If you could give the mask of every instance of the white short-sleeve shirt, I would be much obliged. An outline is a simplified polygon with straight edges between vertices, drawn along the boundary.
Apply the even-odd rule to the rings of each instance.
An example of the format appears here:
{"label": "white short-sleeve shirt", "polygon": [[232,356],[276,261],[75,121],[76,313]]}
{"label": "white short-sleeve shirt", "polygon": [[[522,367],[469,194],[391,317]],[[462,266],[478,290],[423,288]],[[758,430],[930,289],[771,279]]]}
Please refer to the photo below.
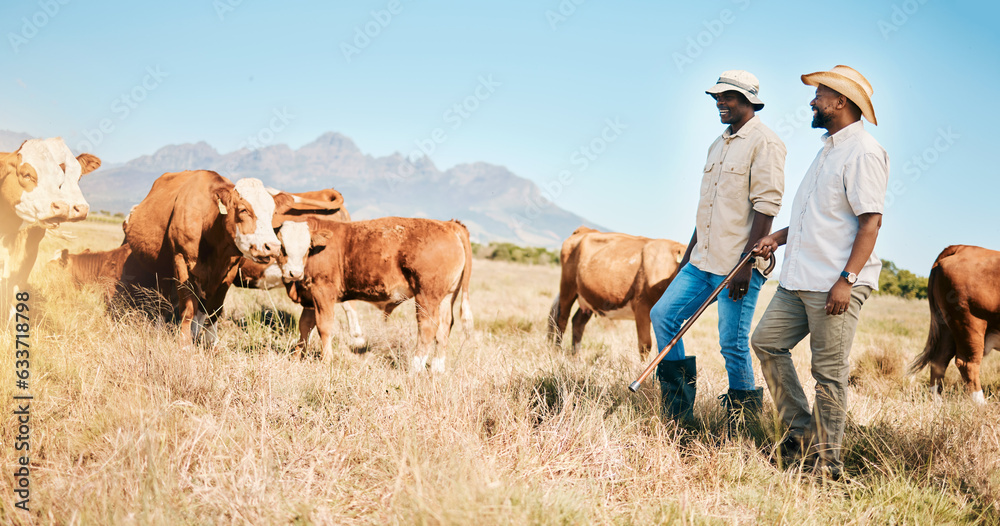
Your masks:
{"label": "white short-sleeve shirt", "polygon": [[[889,170],[888,155],[878,142],[865,130],[860,120],[831,135],[823,134],[824,145],[811,165],[794,198],[783,265],[779,279],[781,286],[789,290],[827,292],[833,287],[848,261],[859,227],[858,216],[868,213],[883,213]],[[877,291],[881,263],[874,250],[858,276],[855,286],[866,285]]]}

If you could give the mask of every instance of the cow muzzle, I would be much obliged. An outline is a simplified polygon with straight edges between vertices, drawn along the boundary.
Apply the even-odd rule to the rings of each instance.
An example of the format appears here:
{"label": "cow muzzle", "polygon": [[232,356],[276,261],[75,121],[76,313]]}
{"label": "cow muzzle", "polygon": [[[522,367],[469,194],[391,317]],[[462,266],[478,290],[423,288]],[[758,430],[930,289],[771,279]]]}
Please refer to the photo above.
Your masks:
{"label": "cow muzzle", "polygon": [[50,212],[48,216],[40,219],[38,222],[56,224],[69,220],[71,209],[68,203],[61,201],[53,201],[50,206]]}
{"label": "cow muzzle", "polygon": [[89,205],[85,203],[81,204],[77,204],[72,206],[69,211],[69,215],[67,220],[71,222],[81,221],[87,218],[89,211]]}
{"label": "cow muzzle", "polygon": [[303,270],[299,269],[284,269],[282,274],[283,281],[288,282],[295,282],[300,281],[303,277]]}
{"label": "cow muzzle", "polygon": [[271,262],[273,258],[279,257],[281,253],[280,248],[280,243],[273,243],[267,242],[267,243],[251,245],[249,252],[250,257],[256,262],[262,264],[267,264]]}

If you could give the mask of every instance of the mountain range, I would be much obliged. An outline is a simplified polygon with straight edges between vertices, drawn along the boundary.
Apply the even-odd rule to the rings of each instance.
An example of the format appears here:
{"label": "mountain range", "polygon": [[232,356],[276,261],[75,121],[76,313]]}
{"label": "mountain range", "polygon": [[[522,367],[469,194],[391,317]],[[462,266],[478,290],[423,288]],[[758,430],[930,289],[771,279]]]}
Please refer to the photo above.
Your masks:
{"label": "mountain range", "polygon": [[[292,192],[335,188],[345,196],[345,205],[355,220],[387,216],[423,217],[437,219],[459,219],[468,227],[473,241],[483,243],[493,241],[509,242],[524,246],[556,247],[580,225],[607,230],[545,200],[538,186],[530,180],[517,176],[504,167],[483,162],[461,164],[441,172],[427,156],[409,160],[399,153],[383,157],[366,156],[346,135],[330,132],[295,150],[283,144],[240,150],[223,154],[205,142],[165,146],[151,155],[142,156],[122,164],[107,165],[81,179],[80,186],[93,210],[126,212],[145,197],[155,179],[164,173],[195,169],[213,170],[235,181],[244,177],[260,178],[266,185]],[[14,151],[29,135],[0,130],[0,151]]]}

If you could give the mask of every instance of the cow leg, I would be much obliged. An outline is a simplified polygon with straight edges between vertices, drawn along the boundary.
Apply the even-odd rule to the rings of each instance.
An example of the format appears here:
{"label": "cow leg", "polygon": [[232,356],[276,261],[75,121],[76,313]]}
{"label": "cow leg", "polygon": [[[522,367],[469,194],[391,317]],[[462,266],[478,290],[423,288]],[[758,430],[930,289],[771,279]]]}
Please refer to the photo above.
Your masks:
{"label": "cow leg", "polygon": [[451,328],[453,323],[453,309],[455,300],[457,296],[457,292],[447,296],[440,302],[434,350],[435,356],[431,362],[431,372],[437,373],[445,371],[445,364]]}
{"label": "cow leg", "polygon": [[648,305],[638,303],[633,312],[637,331],[638,347],[640,358],[645,360],[652,346],[650,308]]}
{"label": "cow leg", "polygon": [[951,326],[956,342],[956,354],[955,361],[967,389],[975,403],[985,403],[980,380],[980,368],[983,356],[985,340],[986,322],[968,315],[963,321],[956,320],[956,325],[960,325],[965,328],[960,332],[956,331]]}
{"label": "cow leg", "polygon": [[333,335],[336,325],[334,305],[326,305],[317,301],[315,312],[315,321],[321,343],[321,357],[322,361],[327,362],[332,359],[332,345]]}
{"label": "cow leg", "polygon": [[350,346],[353,348],[360,348],[366,346],[366,341],[359,322],[358,315],[356,311],[350,302],[344,302],[340,304],[344,311],[347,318],[348,326],[350,337]]}
{"label": "cow leg", "polygon": [[935,402],[939,402],[943,401],[942,395],[944,384],[943,380],[948,366],[951,361],[955,356],[956,352],[956,343],[948,326],[943,326],[940,330],[935,357],[929,362],[930,376],[930,391]]}
{"label": "cow leg", "polygon": [[439,316],[438,315],[439,305],[419,296],[416,299],[416,314],[418,334],[418,340],[415,353],[412,359],[412,368],[411,373],[416,374],[423,372],[426,367],[428,360],[434,349],[434,342],[438,327]]}
{"label": "cow leg", "polygon": [[310,307],[304,307],[300,316],[299,323],[299,327],[300,337],[293,351],[293,357],[302,358],[307,348],[312,330],[316,327],[316,312],[314,308]]}
{"label": "cow leg", "polygon": [[563,335],[566,329],[569,319],[573,304],[576,300],[577,296],[575,286],[571,287],[564,284],[560,287],[560,292],[555,300],[549,318],[549,329],[548,336],[551,343],[557,348],[561,348]]}
{"label": "cow leg", "polygon": [[204,326],[205,332],[205,346],[209,349],[214,349],[218,342],[217,324],[223,313],[223,307],[228,288],[226,287],[219,287],[207,300],[205,304],[206,313],[204,317],[207,321]]}
{"label": "cow leg", "polygon": [[178,254],[175,258],[174,265],[177,284],[176,289],[178,297],[178,304],[180,313],[180,344],[182,348],[190,349],[193,348],[192,327],[192,323],[197,310],[196,301],[192,285],[189,280],[190,276],[188,270],[187,265],[182,256]]}
{"label": "cow leg", "polygon": [[586,309],[581,306],[577,310],[573,317],[572,324],[572,352],[574,355],[579,352],[581,345],[580,343],[587,323],[593,314],[593,311]]}
{"label": "cow leg", "polygon": [[461,309],[460,313],[464,333],[466,337],[472,336],[474,327],[474,322],[468,290],[463,290],[461,293],[461,303],[460,307]]}

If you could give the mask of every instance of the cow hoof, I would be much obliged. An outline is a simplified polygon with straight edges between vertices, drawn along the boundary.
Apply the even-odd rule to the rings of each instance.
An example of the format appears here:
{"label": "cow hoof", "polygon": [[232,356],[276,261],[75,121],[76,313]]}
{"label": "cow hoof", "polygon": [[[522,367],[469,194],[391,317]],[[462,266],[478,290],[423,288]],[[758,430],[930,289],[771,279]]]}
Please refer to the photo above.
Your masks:
{"label": "cow hoof", "polygon": [[445,357],[440,357],[432,359],[431,364],[431,373],[444,373],[446,370],[445,361]]}
{"label": "cow hoof", "polygon": [[413,356],[411,364],[411,374],[418,374],[422,373],[426,369],[428,357],[426,356]]}
{"label": "cow hoof", "polygon": [[985,404],[986,402],[983,391],[981,390],[971,393],[971,397],[973,402],[977,404]]}

